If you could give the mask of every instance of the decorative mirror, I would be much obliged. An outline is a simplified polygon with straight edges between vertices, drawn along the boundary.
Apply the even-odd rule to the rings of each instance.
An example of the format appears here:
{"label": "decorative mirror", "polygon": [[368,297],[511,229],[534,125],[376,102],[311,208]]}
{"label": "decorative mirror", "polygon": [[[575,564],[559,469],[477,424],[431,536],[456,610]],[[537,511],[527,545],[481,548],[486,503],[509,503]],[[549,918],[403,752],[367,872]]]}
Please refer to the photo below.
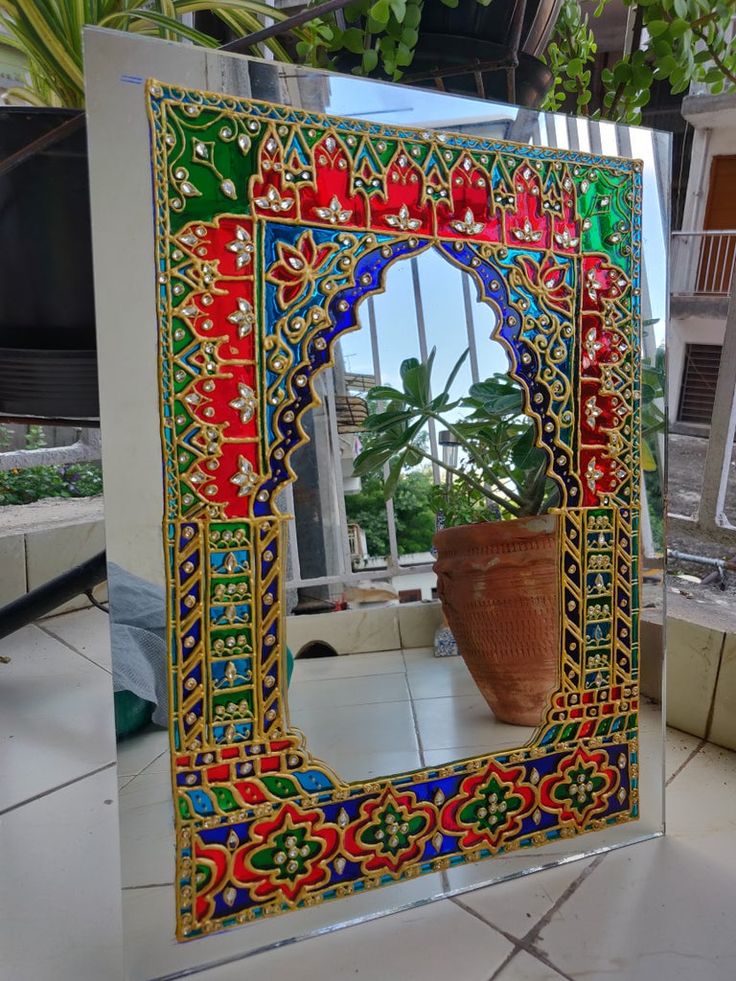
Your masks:
{"label": "decorative mirror", "polygon": [[[492,880],[659,832],[662,822],[654,770],[642,816],[639,652],[641,592],[641,325],[652,309],[651,286],[642,281],[642,195],[646,170],[640,161],[553,137],[563,118],[527,113],[533,124],[517,142],[503,139],[520,110],[90,31],[90,112],[109,550],[114,643],[118,597],[145,581],[166,600],[157,639],[165,653],[174,823],[176,936],[184,941],[242,925],[240,951],[289,936]],[[413,654],[403,631],[395,653],[361,654],[385,672],[353,767],[342,744],[363,717],[335,692],[359,687],[361,673],[336,671],[356,656],[297,662],[290,688],[286,633],[298,562],[292,509],[313,407],[334,414],[336,383],[349,333],[361,329],[386,370],[371,375],[379,413],[391,405],[405,425],[433,359],[424,309],[415,362],[395,364],[417,300],[405,284],[436,282],[448,275],[466,302],[437,327],[438,363],[468,373],[475,399],[482,394],[483,347],[495,343],[505,363],[496,362],[519,401],[518,420],[542,462],[539,478],[551,502],[546,515],[523,519],[526,529],[498,546],[486,565],[511,554],[516,564],[481,598],[472,560],[449,572],[438,534],[440,594],[463,659]],[[410,99],[431,117],[427,126],[334,115],[335,92],[345,101]],[[441,725],[441,703],[460,690],[466,698],[465,741],[423,746],[422,735]],[[486,636],[495,638],[491,661],[517,642],[513,629],[530,632],[510,673],[493,683],[474,651]],[[109,213],[111,135],[124,117],[129,123],[119,203]],[[434,381],[424,385],[437,419],[448,404],[450,431],[463,430],[453,372],[442,403]],[[119,251],[137,253],[124,292],[132,305],[121,319],[119,290],[106,291]],[[429,704],[419,706],[418,680],[447,667]],[[534,689],[534,708],[510,709],[515,686]],[[434,429],[422,453],[431,468],[440,462]],[[402,276],[382,325],[375,312]],[[646,167],[661,166],[660,147],[650,139]],[[654,306],[663,298],[664,267],[655,270]],[[496,493],[502,509],[516,492],[507,480]],[[470,606],[453,618],[458,593],[471,591]],[[367,762],[374,736],[385,771]],[[549,647],[546,668],[526,655]],[[402,381],[411,408],[397,410]],[[531,541],[542,530],[544,557]]]}

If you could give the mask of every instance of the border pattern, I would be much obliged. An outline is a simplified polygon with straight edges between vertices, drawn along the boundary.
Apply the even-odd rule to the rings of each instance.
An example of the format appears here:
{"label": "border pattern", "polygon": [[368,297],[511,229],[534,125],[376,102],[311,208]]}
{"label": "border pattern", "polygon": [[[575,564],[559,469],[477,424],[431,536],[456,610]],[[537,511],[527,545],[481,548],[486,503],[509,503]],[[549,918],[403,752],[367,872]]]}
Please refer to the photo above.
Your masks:
{"label": "border pattern", "polygon": [[[275,913],[636,818],[638,811],[638,384],[641,165],[637,162],[334,118],[258,102],[148,82],[155,197],[162,436],[166,498],[165,530],[169,592],[172,765],[177,837],[177,936],[186,940]],[[311,380],[330,360],[333,341],[358,325],[358,304],[381,290],[390,264],[432,247],[473,277],[480,298],[499,313],[496,335],[504,347],[560,489],[561,679],[533,745],[365,783],[346,783],[309,752],[301,734],[288,725],[284,680],[283,527],[286,519],[273,504],[278,491],[295,476],[288,459],[305,438],[299,417],[316,402]]]}

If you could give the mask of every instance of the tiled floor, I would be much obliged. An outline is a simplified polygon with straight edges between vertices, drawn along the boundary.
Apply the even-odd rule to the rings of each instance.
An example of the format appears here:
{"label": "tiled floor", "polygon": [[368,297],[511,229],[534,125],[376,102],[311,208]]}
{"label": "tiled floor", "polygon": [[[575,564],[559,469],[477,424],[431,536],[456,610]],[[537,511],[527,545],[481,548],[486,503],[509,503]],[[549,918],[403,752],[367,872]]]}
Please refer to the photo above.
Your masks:
{"label": "tiled floor", "polygon": [[[193,976],[214,981],[266,976],[274,981],[444,979],[449,975],[468,981],[584,981],[732,981],[736,976],[736,931],[731,927],[736,893],[736,756],[672,730],[668,733],[668,836],[544,871],[237,961],[242,931],[231,932],[217,944],[223,963]],[[106,617],[94,610],[59,617],[0,641],[0,652],[13,660],[0,668],[0,981],[117,981],[120,976],[120,906],[117,815],[118,781],[123,819],[122,846],[130,979],[181,977],[195,944],[172,946],[142,974],[135,954],[171,931],[170,813],[166,790],[166,745],[162,733],[153,732],[122,746],[116,773],[112,718],[104,695],[110,683]],[[458,661],[450,684],[433,665],[420,667],[421,653],[375,655],[374,674],[361,677],[363,696],[345,711],[387,704],[386,671],[401,676],[393,680],[414,705],[413,743],[395,753],[393,770],[403,768],[421,751],[429,764],[452,747],[454,756],[474,752],[473,692]],[[321,668],[320,685],[306,677],[315,668],[302,664],[293,702],[294,721],[307,728],[309,713],[320,714],[346,669],[360,678],[359,662],[351,657]],[[371,762],[345,753],[358,768]]]}
{"label": "tiled floor", "polygon": [[291,724],[305,733],[311,753],[328,762],[345,780],[359,780],[469,756],[489,751],[523,745],[532,736],[534,729],[497,723],[460,657],[435,658],[430,648],[324,659],[296,660],[289,695]]}

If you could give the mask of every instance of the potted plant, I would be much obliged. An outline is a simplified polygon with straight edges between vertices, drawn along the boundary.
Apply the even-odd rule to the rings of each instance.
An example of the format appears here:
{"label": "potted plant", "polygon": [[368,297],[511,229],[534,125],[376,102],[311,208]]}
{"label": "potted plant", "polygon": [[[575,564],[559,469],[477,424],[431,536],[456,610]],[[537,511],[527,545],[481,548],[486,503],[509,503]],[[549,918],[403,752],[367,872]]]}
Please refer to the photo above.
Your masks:
{"label": "potted plant", "polygon": [[[547,477],[548,453],[536,445],[534,422],[523,414],[523,393],[507,376],[498,374],[471,386],[467,394],[453,399],[450,391],[468,352],[457,361],[440,393],[432,394],[431,378],[435,356],[434,349],[424,363],[412,358],[401,363],[401,390],[383,385],[370,389],[365,446],[353,464],[356,476],[383,471],[385,498],[392,497],[403,470],[427,460],[443,469],[447,480],[435,489],[435,505],[441,527],[434,537],[439,598],[460,652],[497,720],[526,726],[539,725],[550,695],[556,686],[559,671],[557,515],[552,512],[560,500],[556,485]],[[422,435],[430,420],[443,429],[457,451],[457,458],[435,456]]]}
{"label": "potted plant", "polygon": [[[28,62],[26,83],[4,93],[14,104],[0,105],[0,239],[4,246],[0,274],[0,413],[8,417],[35,417],[92,420],[100,414],[98,408],[87,152],[84,120],[83,27],[93,25],[217,47],[220,41],[180,20],[194,11],[209,10],[239,36],[262,28],[264,17],[282,21],[287,15],[261,0],[22,0],[0,0],[0,44],[21,52]],[[279,60],[291,60],[277,37],[265,42]]]}

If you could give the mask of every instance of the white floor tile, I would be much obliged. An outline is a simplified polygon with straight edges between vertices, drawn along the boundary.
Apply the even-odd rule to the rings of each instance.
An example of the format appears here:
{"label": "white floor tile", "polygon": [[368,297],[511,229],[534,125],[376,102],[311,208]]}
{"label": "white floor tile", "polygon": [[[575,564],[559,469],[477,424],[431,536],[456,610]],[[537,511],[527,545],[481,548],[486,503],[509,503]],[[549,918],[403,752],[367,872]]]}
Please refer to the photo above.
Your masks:
{"label": "white floor tile", "polygon": [[471,745],[486,745],[490,751],[502,748],[523,746],[535,730],[527,727],[507,725],[496,721],[484,698],[479,694],[453,697],[421,699],[415,702],[415,708],[420,739],[425,750],[450,749]]}
{"label": "white floor tile", "polygon": [[461,657],[451,657],[435,658],[431,651],[417,652],[404,652],[404,655],[412,698],[419,699],[449,696],[478,694],[478,688]]}
{"label": "white floor tile", "polygon": [[667,779],[671,778],[700,744],[702,740],[690,734],[668,727],[666,731],[665,760],[665,770]]}
{"label": "white floor tile", "polygon": [[118,743],[118,775],[121,781],[134,777],[142,771],[156,765],[158,769],[168,770],[169,762],[169,744],[168,733],[162,729],[150,727]]}
{"label": "white floor tile", "polygon": [[386,673],[346,678],[338,678],[307,681],[301,678],[293,681],[289,688],[289,707],[293,722],[299,727],[299,713],[302,709],[327,708],[375,703],[409,701],[409,692],[404,675]]}
{"label": "white floor tile", "polygon": [[120,791],[120,828],[122,883],[125,888],[174,882],[175,847],[174,842],[174,820],[171,785],[168,773],[146,770],[126,784]]}
{"label": "white floor tile", "polygon": [[29,626],[0,641],[0,652],[11,657],[11,662],[0,666],[0,811],[67,782],[115,760],[114,721],[111,675],[34,626]]}
{"label": "white floor tile", "polygon": [[487,921],[519,940],[549,912],[565,891],[581,876],[593,859],[583,859],[554,868],[548,869],[461,895],[458,899],[460,903],[474,910]]}
{"label": "white floor tile", "polygon": [[[736,975],[736,940],[730,926],[736,883],[736,809],[733,805],[736,755],[708,745],[673,779],[669,795],[669,837],[608,854],[554,914],[537,940],[538,948],[568,977],[595,981],[732,981]],[[112,768],[0,817],[3,856],[0,897],[3,936],[0,978],[16,981],[115,981],[117,877],[112,891],[102,893],[119,874],[115,814],[115,773]],[[292,722],[306,732],[310,749],[351,781],[420,766],[413,720],[406,700],[409,681],[428,765],[525,742],[533,730],[497,725],[460,659],[434,659],[428,650],[361,655],[297,662],[292,691]],[[107,762],[114,755],[110,682],[100,653],[108,622],[100,611],[85,611],[45,621],[50,630],[98,664],[92,664],[34,627],[0,643],[13,660],[0,668],[1,805],[8,806]],[[487,981],[513,949],[501,934],[447,900],[205,971],[195,976],[219,981],[254,976],[341,981],[350,978],[414,981],[448,977]],[[173,941],[173,887],[127,888],[123,894],[129,979],[141,981],[248,953],[262,946],[440,892],[442,878],[430,876],[189,944]],[[128,887],[171,881],[173,865],[172,813],[166,733],[149,730],[120,746],[123,882]],[[586,859],[462,895],[459,901],[505,932],[522,937],[591,864]],[[498,974],[498,981],[559,981],[559,973],[522,951]],[[667,773],[673,774],[699,743],[695,738],[670,731]],[[513,856],[450,872],[450,881],[517,867],[527,856]],[[654,743],[659,722],[655,706],[643,710],[642,748]],[[602,839],[590,836],[564,846],[595,847]],[[556,845],[539,856],[552,861]],[[619,839],[637,826],[617,828]]]}
{"label": "white floor tile", "polygon": [[424,756],[427,766],[440,766],[447,763],[450,759],[453,761],[458,761],[464,759],[488,754],[490,751],[487,743],[465,746],[453,747],[451,750],[445,749],[424,750]]}
{"label": "white floor tile", "polygon": [[[271,918],[218,935],[182,944],[174,939],[174,887],[127,890],[123,891],[123,914],[125,933],[126,981],[143,981],[202,965],[212,965],[223,959],[245,956],[255,950],[299,937],[305,938],[317,931],[369,917],[441,894],[442,880],[439,874],[428,876],[332,902]],[[245,979],[265,977],[277,981],[304,981],[304,975],[292,966],[289,973],[283,973],[280,967],[270,967],[275,952],[270,952],[255,960],[241,961],[233,977]],[[480,975],[485,981],[504,956],[496,956],[496,950],[509,951],[510,946],[489,928],[488,933],[492,944],[488,975]],[[300,965],[302,956],[307,956],[308,945],[301,942],[287,948],[296,959],[290,964]],[[363,934],[371,925],[365,925],[350,930],[350,945],[361,948]],[[329,961],[322,963],[323,978],[342,981]],[[417,918],[431,914],[438,904],[430,904],[405,915]],[[433,978],[426,970],[426,961],[421,961],[422,974],[403,975],[409,981]],[[477,956],[479,948],[477,938],[486,934],[476,932],[468,956]],[[229,977],[220,973],[224,968],[218,967],[210,972],[209,978]],[[459,921],[451,911],[448,923],[451,931]],[[383,975],[386,981],[397,981],[402,975]],[[438,935],[436,920],[431,920],[435,925],[428,935]],[[453,943],[440,933],[442,944]],[[388,924],[397,924],[396,919],[388,919]],[[469,934],[465,933],[465,942],[470,943]],[[347,978],[354,978],[354,972],[349,972]],[[452,904],[441,903],[443,909]]]}
{"label": "white floor tile", "polygon": [[697,849],[687,842],[664,837],[609,854],[565,904],[558,917],[543,930],[536,944],[556,966],[574,978],[585,977],[586,981],[603,981],[614,977],[619,981],[731,981],[736,977],[736,936],[731,928],[736,866],[733,859],[725,866],[722,853],[731,843],[723,836],[708,849]]}
{"label": "white floor tile", "polygon": [[670,836],[685,836],[689,838],[707,838],[710,834],[724,833],[733,835],[734,844],[728,853],[736,866],[736,753],[707,743],[700,751],[674,779],[668,788],[667,801],[667,829]]}
{"label": "white floor tile", "polygon": [[525,951],[519,951],[513,958],[494,979],[494,981],[564,981],[563,976],[556,971]]}
{"label": "white floor tile", "polygon": [[122,960],[117,805],[115,770],[114,766],[23,806],[0,818],[2,869],[0,876],[0,923],[2,928],[0,978],[9,981],[117,981],[122,975]]}
{"label": "white floor tile", "polygon": [[299,659],[295,661],[292,685],[297,685],[302,680],[328,680],[334,678],[348,678],[363,675],[390,673],[405,673],[404,663],[400,651],[343,655],[342,656],[310,659]]}
{"label": "white floor tile", "polygon": [[736,886],[736,810],[733,805],[733,789],[736,784],[736,755],[708,745],[674,778],[668,793],[668,836],[609,854],[562,907],[559,915],[543,930],[537,944],[557,967],[576,978],[583,975],[587,981],[602,981],[613,976],[622,981],[732,981],[736,974],[736,935],[732,928],[732,912]]}
{"label": "white floor tile", "polygon": [[403,752],[414,753],[418,748],[411,711],[407,702],[393,702],[337,707],[327,713],[323,707],[315,707],[309,712],[304,708],[299,715],[298,728],[303,730],[307,738],[307,744],[312,754],[330,764],[339,756],[344,761],[341,776],[348,780],[360,780],[365,775],[358,770],[359,756],[364,757],[368,746],[376,754]]}
{"label": "white floor tile", "polygon": [[292,978],[301,981],[344,981],[357,977],[364,981],[397,981],[401,979],[438,979],[452,977],[468,981],[486,981],[512,949],[511,945],[498,933],[447,901],[396,914],[358,927],[354,927],[207,971],[197,976],[205,981],[240,981],[247,977]]}
{"label": "white floor tile", "polygon": [[342,750],[339,746],[330,750],[328,758],[322,758],[323,762],[327,763],[339,777],[345,780],[369,780],[422,768],[422,762],[418,748],[394,752],[390,751],[379,753],[358,753]]}
{"label": "white floor tile", "polygon": [[88,658],[108,671],[112,671],[109,626],[110,622],[107,614],[95,608],[89,608],[48,618],[42,621],[43,629],[64,641]]}

